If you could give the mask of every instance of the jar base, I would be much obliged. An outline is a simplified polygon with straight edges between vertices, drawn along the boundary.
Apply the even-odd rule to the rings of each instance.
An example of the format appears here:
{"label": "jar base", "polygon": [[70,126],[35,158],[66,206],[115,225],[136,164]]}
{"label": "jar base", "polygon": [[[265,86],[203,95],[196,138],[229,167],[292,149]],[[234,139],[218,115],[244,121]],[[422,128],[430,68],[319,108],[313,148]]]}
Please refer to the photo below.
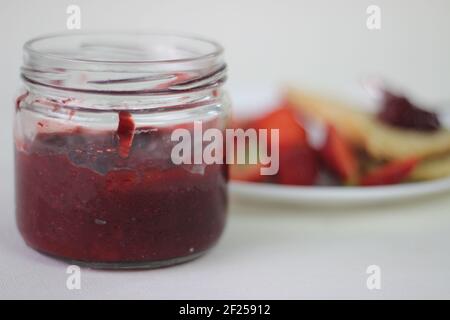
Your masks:
{"label": "jar base", "polygon": [[38,250],[37,251],[44,255],[64,262],[71,265],[75,265],[86,268],[105,270],[135,270],[154,269],[167,267],[176,265],[191,261],[200,257],[205,254],[208,250],[197,252],[187,256],[179,257],[163,260],[155,261],[151,261],[109,262],[91,262],[80,260],[76,260],[57,256]]}

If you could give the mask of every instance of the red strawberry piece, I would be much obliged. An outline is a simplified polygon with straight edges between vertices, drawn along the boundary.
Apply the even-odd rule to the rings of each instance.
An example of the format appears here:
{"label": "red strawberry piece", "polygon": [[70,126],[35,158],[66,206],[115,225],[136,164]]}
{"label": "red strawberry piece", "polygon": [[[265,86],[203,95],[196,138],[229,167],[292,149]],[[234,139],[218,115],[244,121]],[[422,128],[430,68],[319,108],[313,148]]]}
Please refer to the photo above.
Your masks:
{"label": "red strawberry piece", "polygon": [[[260,118],[245,123],[245,129],[253,128],[257,130],[262,129],[267,129],[268,142],[270,151],[272,143],[270,130],[275,129],[279,129],[279,172],[275,177],[261,175],[260,169],[262,165],[254,165],[250,164],[244,165],[235,165],[231,166],[230,175],[231,179],[244,181],[259,182],[274,181],[285,184],[306,185],[310,185],[314,183],[317,175],[317,168],[315,152],[309,147],[305,130],[297,118],[296,112],[283,102],[279,107]],[[234,127],[237,126],[235,122]]]}
{"label": "red strawberry piece", "polygon": [[345,183],[348,184],[353,184],[357,182],[359,171],[359,165],[357,157],[352,147],[348,142],[333,126],[329,125],[327,128],[327,135],[325,143],[320,152],[325,165]]}
{"label": "red strawberry piece", "polygon": [[419,162],[417,158],[408,158],[410,159],[399,160],[393,161],[377,168],[371,171],[362,178],[360,182],[361,186],[369,186],[386,185],[399,183],[405,180],[410,174]]}
{"label": "red strawberry piece", "polygon": [[[261,118],[255,120],[250,123],[249,127],[257,129],[279,129],[279,142],[280,146],[291,145],[296,145],[300,142],[306,142],[306,133],[302,125],[297,121],[297,115],[294,110],[293,110],[287,106],[283,106],[278,108]],[[270,132],[267,133],[270,139]]]}
{"label": "red strawberry piece", "polygon": [[294,185],[311,185],[315,184],[318,174],[318,161],[316,151],[309,146],[300,142],[294,146],[284,147],[280,148],[279,169],[276,179],[277,182],[281,184]]}

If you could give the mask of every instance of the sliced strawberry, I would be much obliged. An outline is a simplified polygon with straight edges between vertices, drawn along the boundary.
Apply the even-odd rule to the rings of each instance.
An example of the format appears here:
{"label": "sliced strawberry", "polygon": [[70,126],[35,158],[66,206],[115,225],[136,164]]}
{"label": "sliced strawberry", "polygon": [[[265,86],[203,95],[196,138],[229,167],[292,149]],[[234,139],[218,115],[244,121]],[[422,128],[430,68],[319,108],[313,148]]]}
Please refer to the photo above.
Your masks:
{"label": "sliced strawberry", "polygon": [[[279,142],[280,146],[291,145],[296,145],[300,142],[306,142],[306,133],[304,129],[301,124],[297,120],[297,115],[294,110],[293,110],[287,106],[281,106],[281,107],[260,118],[253,121],[248,126],[257,129],[279,129]],[[269,139],[270,137],[270,133],[268,133]]]}
{"label": "sliced strawberry", "polygon": [[359,164],[355,153],[352,147],[338,131],[331,125],[327,127],[327,135],[325,143],[320,152],[324,162],[329,169],[340,178],[343,183],[348,184],[355,184],[357,181],[359,173]]}
{"label": "sliced strawberry", "polygon": [[244,124],[245,129],[252,128],[257,130],[262,129],[267,129],[268,138],[269,150],[271,150],[272,141],[270,139],[271,135],[270,130],[275,129],[279,129],[279,151],[280,159],[272,159],[272,161],[279,160],[279,173],[275,176],[265,176],[260,174],[261,165],[235,165],[231,166],[230,174],[231,179],[256,182],[274,181],[285,184],[306,185],[310,185],[314,183],[317,175],[317,168],[316,159],[314,151],[309,147],[305,130],[301,124],[297,121],[297,113],[287,105],[283,103],[276,109],[260,118],[248,122]]}
{"label": "sliced strawberry", "polygon": [[318,161],[316,151],[306,144],[298,143],[294,146],[284,147],[280,148],[279,169],[276,179],[277,182],[281,184],[294,185],[312,185],[316,182],[318,174]]}
{"label": "sliced strawberry", "polygon": [[419,162],[417,158],[409,158],[409,159],[393,161],[375,169],[371,171],[367,174],[359,181],[362,186],[367,186],[386,185],[399,183],[405,180],[410,174]]}

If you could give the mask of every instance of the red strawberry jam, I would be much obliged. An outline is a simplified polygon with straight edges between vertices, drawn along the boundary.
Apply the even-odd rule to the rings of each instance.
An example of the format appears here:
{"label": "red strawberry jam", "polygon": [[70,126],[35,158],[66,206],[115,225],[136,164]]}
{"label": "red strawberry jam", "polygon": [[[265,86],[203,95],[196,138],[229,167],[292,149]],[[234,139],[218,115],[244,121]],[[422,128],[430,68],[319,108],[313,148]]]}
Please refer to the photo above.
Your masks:
{"label": "red strawberry jam", "polygon": [[425,110],[413,104],[409,99],[404,96],[397,95],[391,92],[385,91],[382,108],[378,114],[378,118],[383,122],[387,124],[405,129],[411,129],[421,131],[427,131],[432,132],[440,129],[441,125],[438,117],[436,113]]}
{"label": "red strawberry jam", "polygon": [[227,169],[225,165],[174,165],[169,156],[174,142],[170,141],[171,130],[158,128],[135,128],[129,113],[121,113],[118,131],[90,131],[79,129],[64,133],[58,132],[39,133],[27,147],[16,148],[16,176],[17,218],[19,229],[28,244],[39,251],[62,258],[101,267],[121,267],[159,266],[187,260],[200,254],[212,246],[218,239],[224,228],[227,198]]}

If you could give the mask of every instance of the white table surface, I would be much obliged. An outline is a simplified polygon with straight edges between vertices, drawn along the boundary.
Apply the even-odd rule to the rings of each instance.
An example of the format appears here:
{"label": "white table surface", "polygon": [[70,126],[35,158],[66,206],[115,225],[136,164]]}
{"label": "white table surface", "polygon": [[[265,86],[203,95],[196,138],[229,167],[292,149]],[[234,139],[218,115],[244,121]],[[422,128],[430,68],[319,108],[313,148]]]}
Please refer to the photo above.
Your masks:
{"label": "white table surface", "polygon": [[[113,272],[81,269],[81,290],[67,290],[66,285],[67,276],[65,264],[42,255],[26,247],[15,228],[12,201],[4,203],[0,223],[0,298],[53,298],[76,299],[82,298],[167,299],[198,299],[241,298],[245,299],[364,298],[450,298],[450,258],[448,246],[450,242],[450,196],[441,196],[404,204],[388,205],[381,207],[343,209],[331,208],[318,209],[293,207],[283,208],[278,205],[259,206],[252,204],[232,201],[227,229],[219,244],[205,256],[186,264],[158,270]],[[373,264],[380,265],[382,290],[369,291],[366,286],[366,267]]]}

